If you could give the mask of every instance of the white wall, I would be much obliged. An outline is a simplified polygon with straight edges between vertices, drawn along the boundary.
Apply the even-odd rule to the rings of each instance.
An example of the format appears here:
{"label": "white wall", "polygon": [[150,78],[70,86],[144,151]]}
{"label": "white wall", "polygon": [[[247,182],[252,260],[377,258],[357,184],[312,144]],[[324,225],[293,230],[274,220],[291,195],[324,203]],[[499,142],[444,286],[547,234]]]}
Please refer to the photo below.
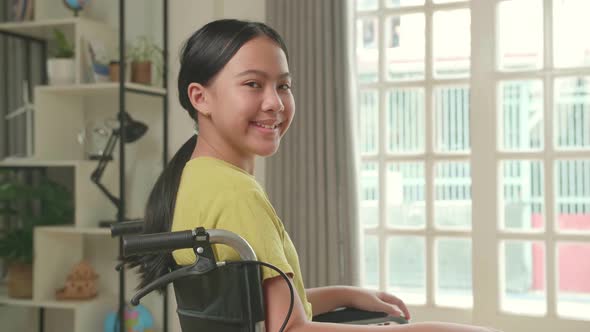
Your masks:
{"label": "white wall", "polygon": [[[193,122],[178,101],[177,83],[176,82],[179,69],[179,61],[178,54],[185,39],[205,24],[216,19],[227,18],[234,18],[261,21],[265,21],[265,0],[175,0],[169,2],[169,79],[168,83],[169,91],[169,152],[170,158],[193,133]],[[170,331],[176,332],[180,330],[176,312],[176,304],[171,290],[169,311],[170,323]],[[259,182],[264,186],[264,159],[257,159],[255,175]]]}

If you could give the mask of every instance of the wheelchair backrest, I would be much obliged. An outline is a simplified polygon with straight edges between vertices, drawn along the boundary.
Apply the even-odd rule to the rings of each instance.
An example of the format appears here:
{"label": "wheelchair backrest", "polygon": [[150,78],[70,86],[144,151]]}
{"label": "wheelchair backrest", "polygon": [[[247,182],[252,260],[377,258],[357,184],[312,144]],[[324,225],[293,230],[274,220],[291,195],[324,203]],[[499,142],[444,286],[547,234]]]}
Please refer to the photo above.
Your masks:
{"label": "wheelchair backrest", "polygon": [[173,282],[178,309],[177,309],[182,331],[254,332],[263,331],[265,315],[260,270],[259,266],[225,265],[202,275],[191,275],[180,278]]}

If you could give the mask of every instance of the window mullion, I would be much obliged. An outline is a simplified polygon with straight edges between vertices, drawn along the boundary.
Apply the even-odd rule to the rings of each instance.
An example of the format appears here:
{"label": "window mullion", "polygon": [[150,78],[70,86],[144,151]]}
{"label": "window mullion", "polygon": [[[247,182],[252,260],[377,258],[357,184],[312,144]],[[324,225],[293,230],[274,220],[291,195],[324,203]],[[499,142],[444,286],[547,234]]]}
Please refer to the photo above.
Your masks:
{"label": "window mullion", "polygon": [[545,74],[544,81],[544,136],[546,157],[545,162],[545,171],[544,175],[545,189],[546,229],[546,281],[547,317],[556,317],[557,290],[556,283],[557,279],[556,260],[556,244],[553,238],[555,231],[555,205],[554,184],[553,180],[554,176],[554,159],[553,110],[553,57],[552,47],[553,41],[553,29],[552,0],[544,0],[543,5],[544,9],[543,13],[544,25],[543,23],[544,43],[544,70]]}
{"label": "window mullion", "polygon": [[[383,84],[386,78],[386,61],[385,52],[386,48],[385,39],[385,14],[380,10],[378,17],[378,74],[378,116],[379,120],[378,124],[379,128],[378,143],[378,163],[379,185],[379,202],[378,210],[379,220],[378,229],[382,230],[386,228],[386,208],[387,204],[386,175],[385,154],[386,148],[385,144],[386,134],[385,97],[385,92]],[[379,288],[386,291],[387,285],[387,255],[387,237],[385,232],[381,232],[378,236],[380,254],[379,257]],[[380,0],[380,8],[385,8],[385,0]]]}
{"label": "window mullion", "polygon": [[497,154],[492,151],[497,151],[496,122],[496,83],[491,75],[495,70],[495,56],[496,22],[495,18],[496,6],[495,1],[471,1],[471,110],[472,114],[470,118],[471,134],[472,199],[473,223],[472,243],[473,310],[473,321],[477,324],[492,326],[498,324],[494,320],[499,307],[499,301],[500,287],[498,279],[499,274],[498,267],[499,263],[497,217],[497,177],[498,163]]}
{"label": "window mullion", "polygon": [[[424,159],[425,165],[426,231],[429,233],[434,230],[434,165],[433,150],[434,135],[433,96],[432,76],[433,62],[432,52],[433,38],[432,20],[433,14],[430,1],[426,1],[425,20],[425,83],[424,87],[425,91],[424,123],[425,143],[425,154]],[[426,305],[434,305],[435,301],[434,295],[435,289],[435,267],[434,236],[426,236],[425,242],[426,246],[425,250],[426,256]]]}

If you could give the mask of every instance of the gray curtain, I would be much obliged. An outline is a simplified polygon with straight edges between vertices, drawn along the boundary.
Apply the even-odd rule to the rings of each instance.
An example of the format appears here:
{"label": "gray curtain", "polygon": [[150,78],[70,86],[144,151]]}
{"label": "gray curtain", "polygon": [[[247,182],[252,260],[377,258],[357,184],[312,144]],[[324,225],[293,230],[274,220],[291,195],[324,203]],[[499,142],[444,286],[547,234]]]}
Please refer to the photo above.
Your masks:
{"label": "gray curtain", "polygon": [[[21,38],[0,33],[0,161],[8,156],[15,157],[25,157],[29,151],[27,141],[27,122],[33,119],[23,115],[7,120],[6,115],[23,106],[23,81],[29,82],[27,89],[29,93],[31,103],[33,103],[33,86],[45,83],[45,76],[43,72],[45,57],[44,50],[41,44],[37,42],[32,43]],[[0,6],[0,21],[4,22],[9,20],[12,7],[12,1],[4,1]],[[11,223],[6,222],[8,217],[3,216],[4,220],[0,220],[0,240]],[[0,259],[0,280],[4,279],[5,273],[4,262]],[[0,178],[0,183],[4,179]]]}
{"label": "gray curtain", "polygon": [[[7,120],[6,115],[23,106],[23,81],[29,83],[27,88],[30,102],[34,102],[33,87],[44,83],[43,66],[46,57],[41,43],[28,41],[25,39],[0,33],[0,160],[8,156],[21,157],[26,157],[28,152],[27,145],[27,121],[33,120],[23,115]],[[0,6],[0,21],[10,21],[12,2],[7,1]]]}
{"label": "gray curtain", "polygon": [[277,154],[267,159],[265,183],[271,200],[298,250],[304,281],[307,287],[314,287],[339,284],[358,285],[358,241],[356,168],[352,132],[351,98],[347,27],[347,0],[267,0],[267,22],[281,34],[285,40],[289,51],[291,72],[294,79],[293,91],[297,109],[294,121]]}

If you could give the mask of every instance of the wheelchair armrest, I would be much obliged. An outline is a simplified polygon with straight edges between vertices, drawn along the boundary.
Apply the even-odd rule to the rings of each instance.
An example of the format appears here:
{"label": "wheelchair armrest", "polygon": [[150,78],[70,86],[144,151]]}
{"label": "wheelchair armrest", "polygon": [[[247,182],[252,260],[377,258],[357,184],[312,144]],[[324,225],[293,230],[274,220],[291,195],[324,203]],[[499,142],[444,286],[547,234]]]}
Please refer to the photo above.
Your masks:
{"label": "wheelchair armrest", "polygon": [[342,308],[330,312],[314,316],[312,320],[317,322],[336,323],[355,324],[360,325],[375,324],[387,322],[395,322],[398,324],[407,324],[408,322],[404,317],[394,317],[382,312],[376,312],[366,311],[354,308]]}

